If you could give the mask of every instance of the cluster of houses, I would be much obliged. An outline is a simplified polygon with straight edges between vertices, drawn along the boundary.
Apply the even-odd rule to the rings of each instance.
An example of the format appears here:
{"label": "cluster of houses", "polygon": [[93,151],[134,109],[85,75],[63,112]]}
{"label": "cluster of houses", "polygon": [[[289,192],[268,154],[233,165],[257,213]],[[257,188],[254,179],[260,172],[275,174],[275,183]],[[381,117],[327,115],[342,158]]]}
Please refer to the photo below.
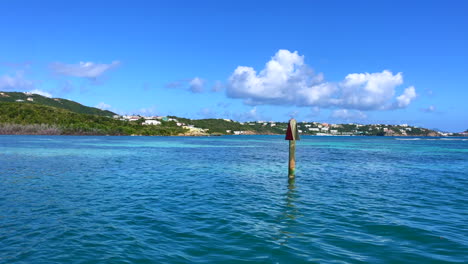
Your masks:
{"label": "cluster of houses", "polygon": [[338,128],[342,126],[340,125],[335,125],[333,124],[331,125],[327,123],[320,123],[314,122],[312,123],[303,123],[301,127],[302,129],[298,129],[300,134],[305,132],[302,130],[304,130],[310,133],[323,134],[338,134],[338,130],[332,128]]}
{"label": "cluster of houses", "polygon": [[269,122],[265,121],[257,121],[253,122],[248,122],[244,123],[242,122],[239,124],[244,125],[244,124],[249,125],[256,125],[261,124],[263,126],[269,126],[273,127],[277,125],[278,122],[270,121]]}
{"label": "cluster of houses", "polygon": [[241,135],[247,134],[246,131],[238,131],[226,130],[227,135],[228,134]]}
{"label": "cluster of houses", "polygon": [[[411,127],[406,124],[396,125],[388,125],[384,124],[366,125],[350,123],[346,124],[332,124],[317,122],[298,122],[298,132],[302,134],[319,135],[343,135],[347,136],[356,135],[374,135],[378,134],[387,135],[405,136],[413,134],[417,131],[416,133],[425,132],[429,132],[429,130],[415,127]],[[239,123],[242,125],[260,126],[267,127],[273,127],[277,130],[285,131],[287,127],[287,123],[277,122],[269,121],[271,122],[257,121],[253,122]],[[227,134],[241,135],[247,133],[244,131],[236,131],[226,130]],[[439,133],[443,135],[445,134]]]}
{"label": "cluster of houses", "polygon": [[164,116],[149,116],[131,115],[127,115],[119,116],[121,115],[117,115],[113,116],[114,119],[118,119],[124,121],[129,121],[133,122],[142,120],[142,125],[161,125],[163,121],[168,122],[172,121],[173,123],[174,121],[177,126],[187,129],[191,132],[196,133],[204,133],[208,132],[208,129],[206,129],[198,128],[193,125],[186,124],[178,121],[177,119]]}
{"label": "cluster of houses", "polygon": [[350,123],[346,124],[336,124],[318,123],[314,122],[309,124],[305,123],[301,123],[304,130],[309,130],[305,132],[313,133],[317,135],[370,135],[381,134],[385,135],[406,136],[410,135],[412,133],[430,132],[429,130],[422,128],[415,127],[411,127],[406,124],[394,125],[382,124],[378,124],[366,125]]}
{"label": "cluster of houses", "polygon": [[440,132],[438,133],[442,136],[459,136],[468,137],[468,132],[455,133],[445,132]]}
{"label": "cluster of houses", "polygon": [[127,115],[119,116],[121,115],[117,115],[113,116],[114,119],[118,119],[122,121],[136,121],[143,120],[142,124],[145,125],[161,125],[161,120],[165,121],[169,121],[170,120],[166,117],[158,116],[147,116],[131,115]]}
{"label": "cluster of houses", "polygon": [[366,125],[350,123],[344,125],[340,124],[333,124],[312,122],[311,124],[306,123],[302,125],[305,130],[308,130],[309,133],[313,133],[317,135],[360,135],[367,134],[373,131],[382,131],[382,133],[408,135],[406,134],[413,129],[406,124],[396,126],[397,131],[391,128],[391,125]]}

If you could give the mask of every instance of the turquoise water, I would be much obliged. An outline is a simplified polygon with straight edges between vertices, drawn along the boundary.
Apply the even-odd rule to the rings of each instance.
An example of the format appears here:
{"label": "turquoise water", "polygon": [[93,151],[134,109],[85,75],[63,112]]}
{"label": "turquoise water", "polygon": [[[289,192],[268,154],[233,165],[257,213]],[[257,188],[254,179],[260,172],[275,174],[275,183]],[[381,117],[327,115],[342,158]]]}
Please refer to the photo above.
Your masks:
{"label": "turquoise water", "polygon": [[302,137],[297,146],[297,178],[294,183],[287,180],[288,142],[278,136],[174,137],[84,137],[62,136],[0,136],[0,263],[468,263],[468,140],[457,138],[452,139],[369,137]]}

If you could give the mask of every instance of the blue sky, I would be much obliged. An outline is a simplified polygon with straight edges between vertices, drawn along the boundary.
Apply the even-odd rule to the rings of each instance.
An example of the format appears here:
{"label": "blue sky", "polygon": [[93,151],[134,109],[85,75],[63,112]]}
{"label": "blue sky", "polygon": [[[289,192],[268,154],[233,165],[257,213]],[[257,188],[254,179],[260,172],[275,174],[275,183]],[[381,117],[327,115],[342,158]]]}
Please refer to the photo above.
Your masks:
{"label": "blue sky", "polygon": [[265,120],[286,121],[292,116],[301,121],[408,124],[451,131],[468,130],[468,1],[129,1],[33,1],[7,0],[2,2],[0,21],[0,91],[35,91],[122,113],[173,115],[195,118],[231,118],[237,120]]}

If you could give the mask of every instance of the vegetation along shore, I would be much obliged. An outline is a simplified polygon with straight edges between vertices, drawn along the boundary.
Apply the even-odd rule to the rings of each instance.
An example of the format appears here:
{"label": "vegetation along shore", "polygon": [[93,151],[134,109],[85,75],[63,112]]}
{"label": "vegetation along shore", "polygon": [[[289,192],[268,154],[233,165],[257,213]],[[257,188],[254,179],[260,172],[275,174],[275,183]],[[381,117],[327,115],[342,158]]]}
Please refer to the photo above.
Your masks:
{"label": "vegetation along shore", "polygon": [[[198,136],[221,135],[275,135],[284,134],[288,123],[269,121],[239,122],[228,119],[200,119],[196,120],[173,116],[151,116],[129,115],[122,116],[109,111],[83,105],[73,101],[59,98],[50,98],[36,94],[17,92],[0,92],[0,134],[47,135],[140,135],[153,136],[157,135],[168,136]],[[468,131],[457,133],[444,133],[429,129],[412,126],[405,124],[396,125],[378,124],[333,124],[314,122],[298,122],[298,131],[304,135],[367,136],[468,136]]]}

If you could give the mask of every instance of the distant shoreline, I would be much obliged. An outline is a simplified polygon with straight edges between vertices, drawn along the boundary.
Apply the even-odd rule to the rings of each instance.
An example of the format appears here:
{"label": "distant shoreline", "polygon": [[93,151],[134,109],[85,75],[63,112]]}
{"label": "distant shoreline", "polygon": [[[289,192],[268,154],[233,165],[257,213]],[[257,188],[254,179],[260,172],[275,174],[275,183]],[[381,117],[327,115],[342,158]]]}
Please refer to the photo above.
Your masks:
{"label": "distant shoreline", "polygon": [[[0,136],[84,136],[82,137],[91,136],[95,136],[104,137],[108,136],[117,137],[220,137],[227,136],[231,137],[244,136],[284,136],[284,134],[254,134],[232,135],[116,135],[94,134],[57,134],[35,133],[20,133],[10,134],[0,133]],[[468,136],[439,136],[417,135],[406,136],[400,135],[396,135],[388,136],[384,135],[380,136],[372,135],[319,135],[303,134],[300,136],[321,137],[371,137],[408,138],[468,138]]]}
{"label": "distant shoreline", "polygon": [[[166,116],[118,115],[112,112],[102,110],[92,107],[88,107],[76,102],[59,98],[50,98],[35,94],[19,92],[0,92],[0,134],[8,135],[117,135],[179,136],[260,135],[284,135],[289,123],[278,121],[247,121],[241,122],[230,119],[213,118],[201,119],[192,119],[174,116]],[[348,123],[334,124],[325,122],[297,121],[298,132],[303,135],[332,136],[426,136],[468,136],[468,131],[453,133],[404,124],[368,124]]]}

